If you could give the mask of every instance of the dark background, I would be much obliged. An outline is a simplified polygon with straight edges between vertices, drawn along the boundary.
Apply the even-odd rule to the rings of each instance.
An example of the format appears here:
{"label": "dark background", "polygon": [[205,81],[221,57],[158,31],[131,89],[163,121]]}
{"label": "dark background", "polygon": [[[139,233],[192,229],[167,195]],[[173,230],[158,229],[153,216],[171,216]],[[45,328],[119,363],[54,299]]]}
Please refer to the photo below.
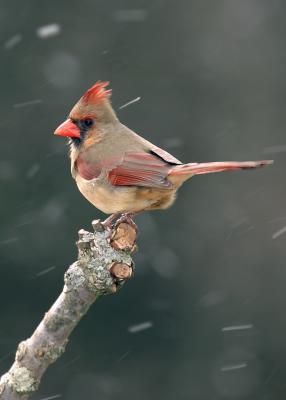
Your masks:
{"label": "dark background", "polygon": [[[286,80],[286,3],[281,0],[170,1],[156,0],[86,0],[76,1],[2,0],[0,4],[1,55],[0,172],[1,196],[0,254],[1,270],[0,305],[0,367],[3,374],[11,365],[17,343],[30,335],[62,288],[64,271],[76,257],[75,242],[79,228],[90,229],[90,220],[103,216],[80,195],[70,175],[70,167],[65,140],[52,136],[53,130],[62,122],[77,99],[98,79],[111,81],[115,109],[140,95],[140,101],[118,111],[121,121],[156,144],[165,148],[183,161],[241,160],[275,158],[275,165],[261,170],[210,175],[194,178],[181,189],[175,206],[164,212],[147,213],[137,218],[140,234],[135,276],[118,295],[102,298],[89,312],[73,333],[65,354],[46,374],[34,400],[50,397],[74,400],[82,398],[103,400],[114,399],[215,400],[226,399],[277,400],[285,398],[286,386],[285,248],[286,200],[285,174]],[[37,35],[38,27],[58,23],[61,30],[58,35],[42,38]],[[128,331],[129,327],[148,321],[153,327],[133,334]]]}

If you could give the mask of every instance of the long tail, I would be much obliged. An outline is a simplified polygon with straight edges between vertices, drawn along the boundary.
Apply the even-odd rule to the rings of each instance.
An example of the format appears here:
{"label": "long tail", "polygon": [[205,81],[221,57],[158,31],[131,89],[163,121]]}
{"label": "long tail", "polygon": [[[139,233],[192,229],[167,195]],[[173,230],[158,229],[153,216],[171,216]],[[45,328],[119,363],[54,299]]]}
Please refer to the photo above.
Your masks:
{"label": "long tail", "polygon": [[175,175],[195,175],[212,173],[225,171],[229,171],[243,169],[252,169],[272,164],[274,162],[271,160],[262,160],[258,161],[251,161],[237,162],[233,161],[221,162],[196,163],[193,163],[178,165],[171,169],[168,175],[170,176]]}

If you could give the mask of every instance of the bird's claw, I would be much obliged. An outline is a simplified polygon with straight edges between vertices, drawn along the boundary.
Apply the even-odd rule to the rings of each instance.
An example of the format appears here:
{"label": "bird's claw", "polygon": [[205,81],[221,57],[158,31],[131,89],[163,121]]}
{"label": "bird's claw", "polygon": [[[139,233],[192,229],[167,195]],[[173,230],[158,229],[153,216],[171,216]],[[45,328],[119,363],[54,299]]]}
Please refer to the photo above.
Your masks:
{"label": "bird's claw", "polygon": [[[122,214],[116,213],[111,215],[107,218],[107,219],[102,222],[101,221],[102,226],[106,229],[110,229],[111,230],[114,226],[118,226],[121,223],[127,223],[131,225],[135,230],[136,228],[136,233],[138,230],[137,226],[135,223],[132,218],[135,214],[131,213],[124,213]],[[113,221],[117,218],[118,218],[114,224]],[[120,218],[117,217],[121,216],[120,217]]]}
{"label": "bird's claw", "polygon": [[126,223],[130,225],[135,229],[136,233],[138,233],[138,228],[137,226],[132,218],[135,215],[131,213],[125,213],[127,214],[122,214],[120,218],[116,220],[115,226],[117,226],[122,223]]}
{"label": "bird's claw", "polygon": [[106,229],[107,229],[111,230],[113,226],[113,223],[114,219],[115,219],[121,215],[118,213],[114,213],[116,214],[111,214],[107,219],[102,222],[103,227]]}

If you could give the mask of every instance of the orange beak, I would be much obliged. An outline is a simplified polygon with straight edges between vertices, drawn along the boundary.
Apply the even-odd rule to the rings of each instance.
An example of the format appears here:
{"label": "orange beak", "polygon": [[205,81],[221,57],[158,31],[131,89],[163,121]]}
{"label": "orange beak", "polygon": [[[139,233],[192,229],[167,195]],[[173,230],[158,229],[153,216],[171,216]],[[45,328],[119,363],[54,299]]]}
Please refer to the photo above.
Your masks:
{"label": "orange beak", "polygon": [[55,135],[61,136],[68,137],[80,138],[80,129],[75,125],[77,124],[73,123],[70,119],[68,119],[65,121],[60,125],[58,127],[55,131],[54,134]]}

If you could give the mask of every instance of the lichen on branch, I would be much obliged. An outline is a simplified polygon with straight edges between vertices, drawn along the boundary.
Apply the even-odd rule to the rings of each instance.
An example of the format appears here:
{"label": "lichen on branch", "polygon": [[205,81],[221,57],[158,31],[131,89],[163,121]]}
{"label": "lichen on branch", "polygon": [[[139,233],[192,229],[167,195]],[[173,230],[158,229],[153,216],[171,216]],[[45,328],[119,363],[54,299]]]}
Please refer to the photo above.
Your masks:
{"label": "lichen on branch", "polygon": [[89,232],[82,229],[79,233],[79,239],[77,243],[78,251],[78,260],[71,265],[65,273],[63,290],[55,302],[46,314],[30,338],[20,343],[17,350],[15,360],[9,371],[0,378],[0,400],[25,400],[36,391],[46,369],[64,353],[71,332],[97,298],[102,295],[116,293],[126,280],[134,274],[134,265],[130,255],[136,248],[137,229],[131,224],[127,222],[120,222],[110,229],[98,220],[92,223],[94,232]]}

